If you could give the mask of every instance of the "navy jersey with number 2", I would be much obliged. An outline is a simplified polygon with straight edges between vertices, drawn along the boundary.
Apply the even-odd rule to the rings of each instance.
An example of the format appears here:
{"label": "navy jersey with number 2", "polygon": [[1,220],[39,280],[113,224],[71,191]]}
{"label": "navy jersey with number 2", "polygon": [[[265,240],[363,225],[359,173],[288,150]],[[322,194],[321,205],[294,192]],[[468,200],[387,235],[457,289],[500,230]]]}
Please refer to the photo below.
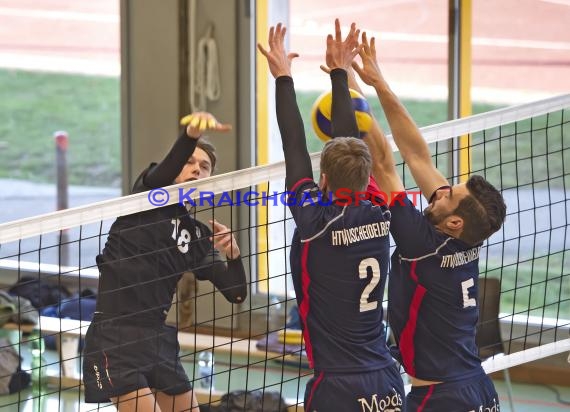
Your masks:
{"label": "navy jersey with number 2", "polygon": [[[290,209],[297,226],[293,238],[290,255],[292,276],[302,323],[306,353],[315,374],[306,385],[303,408],[307,411],[379,412],[404,410],[405,397],[402,379],[386,345],[384,328],[382,303],[389,262],[389,213],[385,208],[374,205],[369,201],[330,203],[319,192],[319,188],[313,179],[310,159],[307,151],[303,125],[296,101],[292,78],[284,76],[276,78],[276,105],[286,164],[286,184],[290,193]],[[333,114],[336,136],[359,136],[348,90],[346,71],[336,69],[331,72],[333,92]]]}
{"label": "navy jersey with number 2", "polygon": [[[389,222],[386,210],[367,201],[361,201],[358,206],[332,204],[327,206],[319,205],[317,199],[319,189],[315,182],[305,178],[292,188],[299,205],[290,207],[297,229],[293,239],[290,256],[293,279],[301,318],[305,326],[304,335],[306,350],[310,363],[317,371],[336,372],[359,372],[383,368],[393,362],[385,343],[385,334],[382,324],[383,316],[382,299],[388,271],[389,257]],[[310,195],[314,202],[308,201]]]}

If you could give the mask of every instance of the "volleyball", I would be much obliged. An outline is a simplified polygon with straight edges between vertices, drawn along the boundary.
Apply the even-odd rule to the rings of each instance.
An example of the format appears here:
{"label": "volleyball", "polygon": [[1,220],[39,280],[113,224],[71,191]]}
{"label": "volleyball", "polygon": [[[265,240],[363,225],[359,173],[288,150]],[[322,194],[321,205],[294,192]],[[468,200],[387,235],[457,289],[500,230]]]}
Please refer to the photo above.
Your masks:
{"label": "volleyball", "polygon": [[[315,101],[311,110],[311,123],[316,134],[322,141],[326,142],[332,138],[331,123],[332,95],[332,91],[328,91],[319,96]],[[352,99],[352,104],[361,138],[369,131],[372,125],[372,118],[369,105],[365,97],[355,90],[349,89]]]}

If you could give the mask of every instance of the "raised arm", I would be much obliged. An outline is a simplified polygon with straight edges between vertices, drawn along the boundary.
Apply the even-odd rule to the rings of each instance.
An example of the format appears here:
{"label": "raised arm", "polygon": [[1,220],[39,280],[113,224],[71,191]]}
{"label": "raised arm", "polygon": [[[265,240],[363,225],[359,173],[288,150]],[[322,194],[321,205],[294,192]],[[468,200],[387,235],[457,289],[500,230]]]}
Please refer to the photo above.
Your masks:
{"label": "raised arm", "polygon": [[[373,120],[371,128],[363,139],[369,148],[373,160],[372,169],[372,173],[381,191],[385,192],[391,199],[391,193],[400,192],[404,190],[404,186],[396,168],[392,148],[379,124],[373,114],[371,113]],[[348,69],[348,86],[364,95],[362,90],[356,80],[353,69]],[[363,67],[362,71],[363,75],[370,70],[375,70],[369,67],[370,62],[363,58]],[[361,57],[363,53],[361,50]]]}
{"label": "raised arm", "polygon": [[221,131],[227,131],[231,129],[231,126],[218,122],[212,114],[205,112],[197,112],[185,117],[182,121],[186,127],[163,160],[157,164],[144,171],[134,184],[133,193],[144,191],[155,188],[172,185],[184,166],[195,150],[197,143],[203,132],[208,130]]}
{"label": "raised arm", "polygon": [[276,108],[277,120],[280,131],[286,166],[286,187],[290,190],[296,183],[305,178],[313,179],[312,168],[309,154],[306,145],[306,140],[302,118],[297,103],[293,80],[291,76],[291,60],[299,55],[295,53],[286,54],[284,40],[286,29],[280,22],[276,27],[270,27],[268,39],[269,51],[258,43],[258,48],[268,61],[269,69],[276,81]]}
{"label": "raised arm", "polygon": [[405,108],[390,88],[379,69],[376,57],[375,39],[373,36],[369,43],[365,32],[362,36],[363,47],[360,55],[363,62],[363,67],[353,64],[354,69],[366,84],[374,87],[390,126],[394,140],[399,149],[404,160],[407,164],[418,186],[428,200],[434,191],[443,186],[449,185],[446,179],[433,164],[428,146],[415,123]]}

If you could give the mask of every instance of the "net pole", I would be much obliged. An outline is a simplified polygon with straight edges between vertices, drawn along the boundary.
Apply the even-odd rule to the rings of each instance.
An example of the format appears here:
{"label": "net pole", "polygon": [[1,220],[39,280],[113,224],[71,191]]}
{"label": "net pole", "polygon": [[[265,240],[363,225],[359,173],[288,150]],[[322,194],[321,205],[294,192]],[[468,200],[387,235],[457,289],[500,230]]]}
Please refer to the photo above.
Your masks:
{"label": "net pole", "polygon": [[[54,135],[56,150],[56,203],[56,208],[58,211],[68,209],[68,169],[67,165],[68,139],[68,133],[64,131],[56,131]],[[69,266],[69,232],[67,228],[60,231],[60,257],[59,264],[62,266]]]}
{"label": "net pole", "polygon": [[[472,5],[470,0],[449,0],[448,15],[449,30],[448,53],[448,88],[449,92],[448,103],[448,120],[470,116],[472,112],[471,91],[471,37]],[[466,134],[450,140],[447,145],[447,151],[450,155],[448,162],[448,176],[452,176],[452,183],[454,184],[466,181],[470,171],[470,136]]]}

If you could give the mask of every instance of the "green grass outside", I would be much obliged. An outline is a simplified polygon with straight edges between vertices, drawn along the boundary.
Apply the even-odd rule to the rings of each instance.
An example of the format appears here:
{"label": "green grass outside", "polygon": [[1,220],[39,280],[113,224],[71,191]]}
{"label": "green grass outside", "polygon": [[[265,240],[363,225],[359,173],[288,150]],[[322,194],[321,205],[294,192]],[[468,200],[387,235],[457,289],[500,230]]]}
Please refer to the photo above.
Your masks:
{"label": "green grass outside", "polygon": [[70,184],[119,187],[121,182],[120,159],[120,88],[119,79],[62,74],[33,73],[24,71],[0,70],[0,88],[2,95],[0,102],[0,177],[5,177],[43,182],[55,182],[55,146],[53,135],[54,131],[65,130],[69,135],[68,167]]}
{"label": "green grass outside", "polygon": [[[68,131],[70,138],[68,157],[70,184],[119,187],[121,178],[120,161],[120,79],[76,75],[37,73],[11,70],[0,70],[0,89],[4,92],[0,103],[0,176],[42,182],[53,182],[55,178],[55,147],[52,134],[58,130]],[[486,175],[495,184],[505,188],[540,182],[556,187],[563,187],[562,164],[570,162],[570,141],[563,141],[562,135],[570,133],[570,124],[562,122],[560,112],[475,134],[472,138],[472,170]],[[405,100],[404,103],[419,127],[444,122],[448,114],[446,102]],[[313,133],[309,118],[312,105],[319,92],[298,92],[298,103],[304,119],[309,151],[319,151],[323,144]],[[438,165],[444,173],[448,156],[446,143],[431,144]],[[368,96],[371,108],[383,128],[389,133],[386,121],[375,96]],[[481,113],[498,108],[492,105],[474,104],[473,113]],[[412,183],[408,173],[403,176],[407,186]],[[499,138],[516,133],[516,138]]]}
{"label": "green grass outside", "polygon": [[[56,130],[66,130],[69,134],[69,146],[68,159],[70,184],[120,187],[120,84],[118,78],[93,77],[78,75],[39,73],[11,70],[0,70],[0,88],[4,97],[0,100],[0,151],[3,160],[0,165],[0,176],[42,182],[53,182],[55,178],[55,148],[52,136]],[[406,100],[405,105],[421,127],[446,120],[446,102],[429,102]],[[313,102],[320,93],[314,92],[298,92],[298,102],[304,118],[310,153],[322,149],[322,143],[310,129],[309,113]],[[370,105],[384,127],[386,123],[381,113],[377,99],[370,97]],[[475,104],[474,113],[492,110],[493,106]]]}

